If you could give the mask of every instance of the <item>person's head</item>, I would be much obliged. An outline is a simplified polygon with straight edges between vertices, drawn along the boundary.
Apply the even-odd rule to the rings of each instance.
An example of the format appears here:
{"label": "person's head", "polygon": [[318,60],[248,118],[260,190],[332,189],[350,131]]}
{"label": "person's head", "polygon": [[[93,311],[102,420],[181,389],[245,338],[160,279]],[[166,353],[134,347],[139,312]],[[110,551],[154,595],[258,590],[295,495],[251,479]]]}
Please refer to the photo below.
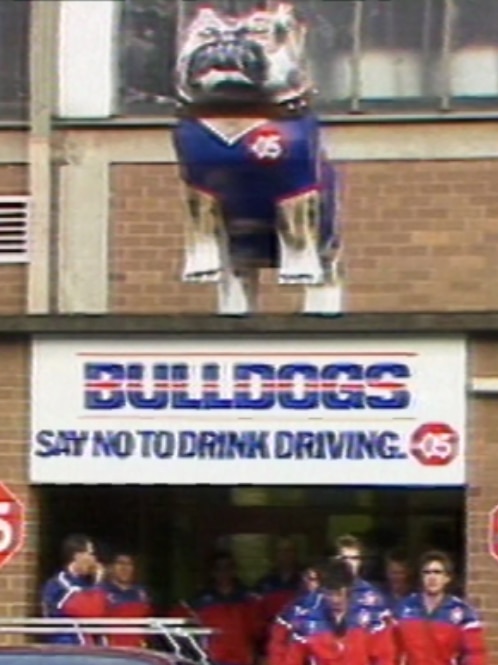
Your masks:
{"label": "person's head", "polygon": [[110,559],[108,567],[108,577],[110,581],[121,586],[130,586],[135,582],[136,576],[136,561],[134,555],[125,551],[115,551]]}
{"label": "person's head", "polygon": [[363,557],[363,548],[360,540],[354,536],[350,535],[345,535],[338,538],[335,542],[336,557],[349,565],[352,572],[355,577],[359,575]]}
{"label": "person's head", "polygon": [[411,576],[412,576],[410,564],[407,556],[403,552],[393,551],[387,555],[385,562],[385,574],[387,582],[390,588],[395,591],[409,586],[411,582]]}
{"label": "person's head", "polygon": [[233,555],[228,552],[218,552],[211,558],[210,569],[212,580],[215,586],[220,587],[230,586],[234,584],[237,576],[236,571],[236,564]]}
{"label": "person's head", "polygon": [[90,538],[83,534],[73,534],[65,538],[62,544],[62,558],[65,567],[70,567],[73,572],[80,575],[87,575],[92,573],[95,568],[97,562],[94,544]]}
{"label": "person's head", "polygon": [[323,576],[323,572],[328,565],[328,560],[324,559],[320,559],[309,563],[302,572],[302,583],[305,591],[309,593],[316,592],[320,587]]}
{"label": "person's head", "polygon": [[443,552],[436,550],[425,552],[420,558],[419,567],[422,589],[425,594],[436,596],[443,594],[447,589],[452,579],[453,573],[453,564],[450,558]]}
{"label": "person's head", "polygon": [[354,576],[351,567],[346,561],[339,559],[333,559],[328,565],[319,575],[320,579],[320,586],[324,594],[325,598],[333,612],[342,613],[346,611],[348,607],[351,590],[354,583]]}
{"label": "person's head", "polygon": [[282,538],[277,544],[275,552],[275,565],[280,570],[291,570],[297,567],[298,561],[298,556],[297,549],[293,541],[287,538]]}

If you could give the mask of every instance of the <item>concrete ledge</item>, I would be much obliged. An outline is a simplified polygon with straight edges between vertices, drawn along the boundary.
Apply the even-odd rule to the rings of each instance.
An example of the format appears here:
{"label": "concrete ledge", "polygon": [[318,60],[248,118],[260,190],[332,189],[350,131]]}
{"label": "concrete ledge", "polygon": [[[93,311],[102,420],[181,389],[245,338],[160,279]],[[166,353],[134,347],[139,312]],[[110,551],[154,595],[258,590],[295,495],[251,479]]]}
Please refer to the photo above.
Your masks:
{"label": "concrete ledge", "polygon": [[[324,146],[335,161],[367,161],[496,159],[498,155],[498,148],[496,144],[496,122],[476,123],[461,122],[448,123],[395,123],[322,125]],[[177,163],[177,155],[173,145],[171,128],[145,125],[141,128],[91,125],[85,128],[59,128],[59,157],[64,160],[75,158],[71,153],[99,152],[110,163]]]}
{"label": "concrete ledge", "polygon": [[481,395],[494,395],[498,394],[498,377],[474,377],[470,383],[470,392],[474,394]]}
{"label": "concrete ledge", "polygon": [[436,313],[351,313],[340,317],[256,315],[249,317],[204,316],[116,315],[86,315],[82,314],[58,315],[0,316],[0,336],[43,334],[52,335],[136,335],[141,334],[158,335],[171,335],[186,334],[194,336],[215,335],[302,335],[385,334],[407,335],[422,334],[470,334],[490,337],[498,333],[498,312]]}

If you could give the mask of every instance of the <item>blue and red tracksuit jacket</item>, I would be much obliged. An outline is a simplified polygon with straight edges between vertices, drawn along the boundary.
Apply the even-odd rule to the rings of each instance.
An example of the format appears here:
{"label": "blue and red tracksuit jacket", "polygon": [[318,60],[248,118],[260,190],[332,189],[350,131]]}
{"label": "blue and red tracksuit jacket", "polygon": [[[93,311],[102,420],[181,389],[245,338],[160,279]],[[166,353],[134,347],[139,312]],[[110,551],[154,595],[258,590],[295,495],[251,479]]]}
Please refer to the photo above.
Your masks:
{"label": "blue and red tracksuit jacket", "polygon": [[[64,569],[47,582],[42,589],[42,606],[43,616],[49,618],[102,618],[107,616],[106,599],[102,589],[89,578],[74,575]],[[48,642],[59,644],[93,644],[101,640],[76,631],[73,633],[61,634],[53,634],[48,637]]]}
{"label": "blue and red tracksuit jacket", "polygon": [[[134,585],[128,588],[123,588],[108,581],[100,585],[105,595],[106,609],[106,617],[111,618],[139,619],[144,618],[149,618],[152,614],[152,607],[147,593],[143,587],[139,585]],[[142,635],[138,634],[111,634],[107,636],[107,645],[112,646],[135,647],[146,647],[146,635]]]}
{"label": "blue and red tracksuit jacket", "polygon": [[266,624],[273,621],[283,608],[296,598],[302,583],[302,578],[301,574],[297,572],[291,576],[285,579],[277,572],[272,572],[261,579],[255,587],[255,591],[258,595],[260,599],[260,606],[262,621]]}
{"label": "blue and red tracksuit jacket", "polygon": [[225,665],[249,665],[253,663],[256,650],[256,645],[262,630],[258,609],[258,598],[241,585],[229,594],[222,594],[214,590],[207,590],[196,597],[188,603],[182,603],[168,612],[169,617],[190,618],[196,620],[204,627],[211,628],[218,632],[209,637],[206,648],[209,657],[218,664]]}
{"label": "blue and red tracksuit jacket", "polygon": [[413,592],[408,592],[401,595],[397,595],[391,592],[387,591],[383,591],[383,596],[387,608],[391,614],[395,611],[396,607],[409,596]]}
{"label": "blue and red tracksuit jacket", "polygon": [[413,593],[398,604],[394,612],[395,627],[400,653],[400,662],[407,665],[451,665],[458,663],[464,665],[490,665],[484,638],[482,625],[476,613],[468,604],[458,597],[447,595],[436,609],[429,613],[425,606],[422,593]]}
{"label": "blue and red tracksuit jacket", "polygon": [[362,578],[357,578],[354,583],[352,591],[353,601],[359,604],[368,607],[375,608],[380,614],[384,613],[388,614],[389,610],[387,600],[382,592],[374,585]]}
{"label": "blue and red tracksuit jacket", "polygon": [[374,607],[361,605],[353,599],[347,612],[340,622],[336,621],[326,603],[321,603],[321,616],[315,620],[308,620],[294,631],[281,660],[281,665],[305,665],[310,662],[316,665],[395,665],[397,655],[391,626]]}
{"label": "blue and red tracksuit jacket", "polygon": [[[312,592],[301,596],[286,606],[282,612],[278,614],[271,629],[267,652],[270,665],[280,665],[292,632],[298,627],[317,620],[322,616],[323,595],[319,592]],[[352,602],[357,605],[362,606],[373,611],[379,618],[387,618],[390,613],[382,593],[373,585],[359,577],[354,584],[352,592]]]}
{"label": "blue and red tracksuit jacket", "polygon": [[294,631],[302,629],[305,624],[310,621],[320,620],[323,614],[322,606],[323,600],[323,595],[318,592],[305,592],[295,598],[295,600],[287,604],[283,609],[276,617],[271,627],[267,649],[268,665],[281,665],[290,640]]}

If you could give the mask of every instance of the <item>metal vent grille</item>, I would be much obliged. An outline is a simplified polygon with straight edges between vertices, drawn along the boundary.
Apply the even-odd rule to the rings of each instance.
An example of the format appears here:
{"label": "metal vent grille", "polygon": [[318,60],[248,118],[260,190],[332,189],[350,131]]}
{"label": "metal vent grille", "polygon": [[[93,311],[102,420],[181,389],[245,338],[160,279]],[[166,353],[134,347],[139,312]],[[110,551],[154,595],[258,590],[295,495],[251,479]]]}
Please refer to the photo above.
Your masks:
{"label": "metal vent grille", "polygon": [[22,197],[0,196],[0,264],[5,263],[24,263],[28,261],[28,257],[30,205],[30,201],[29,197]]}

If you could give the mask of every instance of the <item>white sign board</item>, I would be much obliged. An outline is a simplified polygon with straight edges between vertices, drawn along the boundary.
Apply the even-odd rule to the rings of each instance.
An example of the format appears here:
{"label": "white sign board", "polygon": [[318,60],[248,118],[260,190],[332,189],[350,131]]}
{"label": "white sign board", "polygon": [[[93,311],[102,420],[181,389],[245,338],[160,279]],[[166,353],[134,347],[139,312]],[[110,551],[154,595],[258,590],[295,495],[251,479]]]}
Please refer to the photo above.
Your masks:
{"label": "white sign board", "polygon": [[181,340],[165,339],[35,339],[33,352],[30,478],[33,483],[133,484],[380,485],[456,486],[465,483],[465,410],[466,353],[463,339],[369,339],[300,340],[296,339]]}

